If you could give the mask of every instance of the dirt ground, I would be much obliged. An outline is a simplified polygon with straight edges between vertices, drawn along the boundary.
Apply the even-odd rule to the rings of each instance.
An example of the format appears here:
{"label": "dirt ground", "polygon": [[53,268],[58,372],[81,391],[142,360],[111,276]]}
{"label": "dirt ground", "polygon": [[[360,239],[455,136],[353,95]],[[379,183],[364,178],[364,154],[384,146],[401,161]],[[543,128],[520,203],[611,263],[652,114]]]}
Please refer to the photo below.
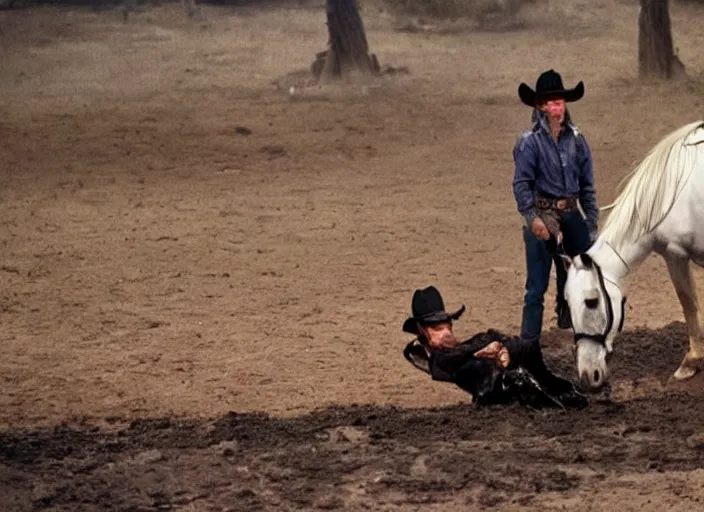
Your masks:
{"label": "dirt ground", "polygon": [[[587,96],[570,110],[592,146],[600,204],[612,201],[618,181],[667,131],[704,116],[704,8],[673,2],[672,25],[678,53],[690,78],[669,85],[638,83],[636,61],[638,2],[539,1],[501,29],[459,22],[416,32],[397,29],[409,23],[370,1],[362,3],[369,44],[383,65],[407,66],[410,73],[347,86],[301,87],[300,77],[326,42],[323,4],[202,6],[203,20],[185,21],[177,3],[147,8],[123,22],[121,10],[50,6],[0,11],[0,243],[0,510],[57,510],[480,510],[697,510],[704,498],[704,377],[683,384],[670,381],[688,343],[680,309],[663,263],[653,255],[628,279],[628,319],[614,356],[612,397],[594,396],[588,409],[577,412],[533,412],[516,406],[475,411],[465,393],[447,384],[433,382],[405,362],[400,351],[409,339],[401,330],[414,288],[438,285],[449,307],[469,306],[456,328],[461,336],[492,328],[517,334],[523,293],[524,263],[519,221],[511,191],[513,142],[531,116],[515,93],[521,80],[533,85],[540,71],[554,66],[569,87],[584,79]],[[555,330],[552,290],[546,304],[544,349],[553,368],[573,377],[571,333]]]}

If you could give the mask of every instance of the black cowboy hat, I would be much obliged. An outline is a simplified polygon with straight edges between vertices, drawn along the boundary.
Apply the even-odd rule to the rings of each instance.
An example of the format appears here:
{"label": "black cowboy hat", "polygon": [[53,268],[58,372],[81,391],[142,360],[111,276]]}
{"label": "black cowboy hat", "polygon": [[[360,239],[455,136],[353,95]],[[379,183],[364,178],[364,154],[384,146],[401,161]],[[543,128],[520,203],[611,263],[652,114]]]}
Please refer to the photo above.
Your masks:
{"label": "black cowboy hat", "polygon": [[551,98],[561,98],[568,102],[572,102],[580,100],[584,94],[584,85],[581,80],[573,89],[565,89],[560,74],[551,69],[542,73],[537,80],[535,91],[524,83],[519,84],[518,93],[520,98],[523,103],[531,107],[535,107],[540,100]]}
{"label": "black cowboy hat", "polygon": [[424,289],[418,289],[414,292],[411,306],[413,315],[406,320],[403,325],[403,331],[413,334],[418,335],[417,322],[425,324],[430,324],[444,322],[457,319],[462,315],[466,308],[463,304],[460,309],[453,313],[446,312],[444,302],[440,293],[434,286],[430,286]]}

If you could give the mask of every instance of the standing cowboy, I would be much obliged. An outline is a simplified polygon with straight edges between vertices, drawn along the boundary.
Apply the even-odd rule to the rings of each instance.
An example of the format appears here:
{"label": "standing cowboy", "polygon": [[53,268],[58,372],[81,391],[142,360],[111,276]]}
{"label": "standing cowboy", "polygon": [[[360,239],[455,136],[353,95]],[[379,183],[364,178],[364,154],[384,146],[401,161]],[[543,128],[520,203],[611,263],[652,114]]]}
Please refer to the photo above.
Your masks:
{"label": "standing cowboy", "polygon": [[515,166],[513,190],[518,209],[524,220],[523,235],[526,256],[527,274],[521,329],[522,343],[538,346],[542,328],[544,295],[548,287],[553,258],[557,265],[557,292],[556,311],[558,315],[558,324],[562,329],[571,327],[568,307],[563,295],[566,273],[556,252],[561,245],[567,255],[573,256],[587,249],[596,236],[599,214],[594,184],[591,151],[584,136],[571,120],[565,103],[578,101],[584,94],[584,85],[581,81],[572,89],[565,89],[560,75],[552,69],[542,73],[537,81],[535,91],[524,83],[519,84],[518,93],[522,102],[533,109],[531,127],[518,138],[513,151]]}

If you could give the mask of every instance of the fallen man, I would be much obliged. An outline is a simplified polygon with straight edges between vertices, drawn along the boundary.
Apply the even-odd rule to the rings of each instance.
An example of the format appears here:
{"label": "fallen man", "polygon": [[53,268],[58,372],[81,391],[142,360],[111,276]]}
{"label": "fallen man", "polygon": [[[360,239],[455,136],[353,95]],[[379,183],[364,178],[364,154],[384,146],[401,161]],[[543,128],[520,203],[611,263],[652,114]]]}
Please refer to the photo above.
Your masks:
{"label": "fallen man", "polygon": [[453,321],[458,319],[465,311],[464,305],[454,313],[446,313],[444,302],[440,293],[434,286],[415,291],[412,301],[412,315],[404,322],[403,330],[418,337],[406,345],[403,353],[406,359],[417,368],[429,374],[433,380],[451,382],[472,395],[475,404],[480,405],[519,403],[537,409],[546,407],[567,408],[582,408],[588,405],[587,398],[576,390],[572,383],[553,374],[546,367],[541,354],[526,349],[518,337],[510,337],[492,329],[478,334],[463,342],[458,342],[453,332]]}

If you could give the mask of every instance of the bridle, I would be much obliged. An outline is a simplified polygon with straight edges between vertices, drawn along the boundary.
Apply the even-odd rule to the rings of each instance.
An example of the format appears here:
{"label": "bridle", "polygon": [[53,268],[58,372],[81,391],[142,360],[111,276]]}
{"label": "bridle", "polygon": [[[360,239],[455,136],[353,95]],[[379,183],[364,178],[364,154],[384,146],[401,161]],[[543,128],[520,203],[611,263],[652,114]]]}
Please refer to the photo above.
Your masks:
{"label": "bridle", "polygon": [[[575,331],[573,336],[573,340],[575,344],[581,339],[590,339],[606,347],[607,336],[613,328],[614,318],[614,312],[611,297],[606,288],[605,281],[607,281],[614,285],[617,289],[621,290],[620,286],[615,282],[604,277],[603,272],[600,266],[590,258],[591,262],[590,264],[596,271],[600,290],[605,298],[607,323],[604,332],[596,334],[579,332]],[[617,329],[617,333],[621,333],[625,320],[625,306],[627,298],[622,293],[620,322]],[[611,247],[612,250],[629,271],[631,269],[626,262],[610,243],[604,242]],[[557,247],[557,252],[566,255],[562,244],[562,240],[558,240]]]}
{"label": "bridle", "polygon": [[[604,333],[596,334],[575,332],[573,338],[575,344],[581,339],[589,339],[605,346],[607,338],[613,327],[614,319],[614,312],[611,297],[605,285],[605,281],[608,281],[620,290],[619,284],[605,278],[599,265],[592,261],[592,265],[596,270],[598,279],[599,287],[604,297],[606,304],[606,319],[607,321]],[[620,304],[621,312],[619,324],[617,328],[617,333],[621,333],[625,319],[625,312],[626,296],[622,294],[621,306]]]}

